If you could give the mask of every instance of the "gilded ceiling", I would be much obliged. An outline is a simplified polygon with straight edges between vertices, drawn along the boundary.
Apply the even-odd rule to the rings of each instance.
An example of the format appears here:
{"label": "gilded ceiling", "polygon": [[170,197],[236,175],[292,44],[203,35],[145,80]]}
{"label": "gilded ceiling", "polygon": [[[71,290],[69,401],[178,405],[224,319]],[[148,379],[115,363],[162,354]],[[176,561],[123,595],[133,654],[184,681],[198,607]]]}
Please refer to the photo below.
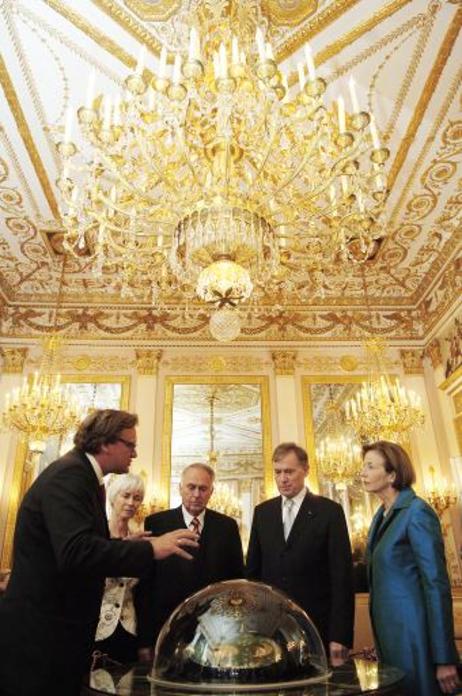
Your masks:
{"label": "gilded ceiling", "polygon": [[[344,89],[349,73],[353,73],[364,103],[374,112],[381,138],[391,152],[388,168],[389,196],[386,206],[387,235],[374,258],[367,262],[364,275],[356,265],[325,267],[321,284],[315,285],[307,271],[302,303],[295,304],[281,292],[250,308],[242,307],[243,326],[240,339],[244,342],[356,341],[373,332],[392,340],[425,344],[442,319],[458,307],[462,285],[462,63],[462,2],[455,0],[318,0],[262,0],[261,7],[278,61],[295,80],[296,57],[309,39],[319,72],[335,90]],[[99,83],[108,90],[121,86],[129,70],[134,68],[141,43],[148,48],[147,68],[155,69],[161,45],[173,52],[187,39],[183,31],[188,14],[200,4],[197,0],[2,0],[0,4],[0,257],[0,289],[1,337],[18,339],[35,337],[55,326],[69,337],[145,341],[209,341],[207,309],[199,303],[186,306],[175,296],[159,311],[137,296],[122,298],[109,273],[96,280],[90,257],[67,258],[59,314],[54,316],[62,268],[61,241],[56,182],[60,169],[55,145],[68,105],[83,104],[89,71],[95,69]],[[283,270],[291,274],[290,262]]]}

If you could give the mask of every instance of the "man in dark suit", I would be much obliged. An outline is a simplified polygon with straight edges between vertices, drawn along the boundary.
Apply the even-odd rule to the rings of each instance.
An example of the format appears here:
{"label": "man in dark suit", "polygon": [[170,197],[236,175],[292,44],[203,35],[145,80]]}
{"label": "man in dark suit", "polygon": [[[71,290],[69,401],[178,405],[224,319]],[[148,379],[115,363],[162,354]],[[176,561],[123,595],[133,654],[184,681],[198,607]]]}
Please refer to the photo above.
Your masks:
{"label": "man in dark suit", "polygon": [[83,421],[74,438],[75,448],[48,466],[39,476],[25,495],[18,513],[14,540],[12,573],[5,595],[0,601],[0,695],[8,696],[78,696],[84,673],[88,670],[106,576],[139,576],[151,570],[153,561],[176,553],[184,559],[191,558],[182,546],[198,547],[194,535],[185,530],[154,539],[132,541],[110,540],[104,505],[103,475],[110,473],[125,473],[136,454],[136,432],[137,416],[123,411],[102,410],[94,412]]}
{"label": "man in dark suit", "polygon": [[[196,463],[186,467],[182,473],[180,487],[182,503],[179,507],[148,516],[145,521],[145,528],[155,536],[180,528],[197,529],[199,534],[199,549],[193,553],[195,559],[189,564],[181,558],[171,558],[156,566],[154,582],[152,615],[143,619],[150,622],[150,630],[155,640],[164,623],[174,609],[188,596],[211,583],[244,576],[242,547],[237,523],[233,518],[207,508],[207,504],[213,492],[214,470],[206,464]],[[139,630],[146,631],[146,627],[142,625]]]}
{"label": "man in dark suit", "polygon": [[334,664],[346,658],[353,639],[354,599],[352,576],[352,559],[347,527],[342,507],[332,500],[310,493],[305,486],[305,478],[308,472],[308,459],[306,451],[294,443],[283,443],[276,448],[273,455],[274,475],[280,496],[262,503],[255,508],[247,559],[247,578],[268,583],[284,591],[307,612],[319,631],[327,652]]}

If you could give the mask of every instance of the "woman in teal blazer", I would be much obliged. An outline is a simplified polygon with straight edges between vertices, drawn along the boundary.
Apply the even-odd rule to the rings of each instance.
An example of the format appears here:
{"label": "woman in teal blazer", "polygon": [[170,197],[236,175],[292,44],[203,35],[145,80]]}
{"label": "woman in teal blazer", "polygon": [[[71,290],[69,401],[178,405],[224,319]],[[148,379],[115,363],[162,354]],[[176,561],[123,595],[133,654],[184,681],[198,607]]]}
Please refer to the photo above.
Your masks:
{"label": "woman in teal blazer", "polygon": [[384,440],[363,447],[363,465],[361,477],[365,490],[379,496],[382,503],[374,517],[369,531],[367,552],[371,618],[377,652],[380,660],[401,669],[406,674],[406,686],[410,696],[436,696],[454,691],[459,684],[456,665],[458,661],[454,638],[451,592],[446,567],[443,541],[438,517],[430,506],[415,494],[410,485],[415,482],[415,473],[408,455],[399,445]]}

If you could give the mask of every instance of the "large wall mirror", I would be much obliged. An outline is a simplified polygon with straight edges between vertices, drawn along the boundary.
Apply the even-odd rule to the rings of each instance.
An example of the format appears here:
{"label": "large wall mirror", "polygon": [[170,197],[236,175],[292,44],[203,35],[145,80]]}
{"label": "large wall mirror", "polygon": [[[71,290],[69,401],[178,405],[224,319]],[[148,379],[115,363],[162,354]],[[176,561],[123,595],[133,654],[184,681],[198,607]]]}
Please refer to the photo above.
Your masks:
{"label": "large wall mirror", "polygon": [[[302,378],[305,431],[309,458],[316,471],[320,494],[335,500],[343,506],[346,516],[355,555],[360,560],[364,554],[367,532],[376,502],[363,490],[358,476],[361,466],[361,449],[351,429],[345,424],[344,415],[345,403],[350,400],[366,378],[366,376],[309,376]],[[352,469],[354,475],[344,480],[335,480],[337,471],[332,474],[328,469],[323,469],[321,455],[322,447],[328,437],[335,438],[343,437],[351,459],[354,463]]]}
{"label": "large wall mirror", "polygon": [[181,473],[185,466],[194,462],[204,462],[212,465],[216,472],[215,492],[209,505],[235,517],[240,527],[244,546],[248,537],[254,506],[270,495],[272,482],[271,457],[271,437],[268,377],[236,377],[220,376],[205,377],[167,377],[165,384],[165,405],[161,488],[170,508],[180,504],[179,485]]}
{"label": "large wall mirror", "polygon": [[[10,566],[14,530],[18,508],[23,496],[35,477],[50,463],[59,456],[73,447],[73,440],[74,432],[70,432],[61,437],[52,437],[48,439],[45,450],[39,457],[37,462],[32,466],[28,465],[27,460],[28,454],[27,443],[20,441],[17,448],[9,497],[7,517],[4,541],[0,562],[1,568]],[[101,408],[128,409],[129,401],[130,377],[126,375],[122,376],[66,374],[62,376],[62,383],[69,384],[72,395],[76,397],[81,405],[83,416],[87,415],[91,410]]]}
{"label": "large wall mirror", "polygon": [[[70,394],[79,402],[84,417],[96,409],[120,409],[127,410],[129,405],[130,376],[84,375],[64,374],[61,383],[69,385]],[[50,438],[47,443],[46,449],[39,461],[39,472],[45,468],[49,463],[73,447],[74,432],[69,432],[63,436]]]}

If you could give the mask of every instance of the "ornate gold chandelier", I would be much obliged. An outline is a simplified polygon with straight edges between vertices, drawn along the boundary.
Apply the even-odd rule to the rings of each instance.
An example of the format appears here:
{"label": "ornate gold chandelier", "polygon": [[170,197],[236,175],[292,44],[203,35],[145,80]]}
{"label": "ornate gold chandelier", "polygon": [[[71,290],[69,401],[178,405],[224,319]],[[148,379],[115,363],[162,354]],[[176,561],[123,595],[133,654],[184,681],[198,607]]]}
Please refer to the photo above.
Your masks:
{"label": "ornate gold chandelier", "polygon": [[298,84],[291,87],[274,59],[272,47],[266,39],[266,22],[257,4],[238,0],[224,3],[198,3],[190,15],[189,44],[172,59],[163,48],[154,74],[145,68],[146,55],[142,50],[135,72],[127,76],[122,91],[113,95],[96,93],[94,76],[90,77],[85,104],[76,111],[82,137],[78,145],[72,141],[72,111],[67,115],[64,137],[57,145],[64,163],[59,183],[66,248],[77,255],[88,254],[95,258],[94,272],[111,269],[124,294],[150,292],[154,304],[178,297],[192,300],[196,295],[215,308],[233,309],[252,294],[262,298],[271,286],[284,280],[284,290],[295,294],[310,270],[323,268],[336,258],[356,262],[367,259],[375,239],[384,235],[381,219],[386,193],[384,166],[390,152],[380,144],[372,116],[359,107],[355,84],[350,80],[350,112],[342,96],[327,104],[325,80],[318,76],[309,46],[305,47],[305,62],[298,65]]}
{"label": "ornate gold chandelier", "polygon": [[319,469],[321,478],[328,483],[334,484],[339,488],[343,488],[354,480],[361,467],[361,448],[345,432],[345,425],[342,419],[340,409],[331,392],[330,398],[325,410],[325,416],[327,424],[327,434],[320,442],[316,449],[316,459]]}
{"label": "ornate gold chandelier", "polygon": [[14,429],[27,439],[29,450],[35,453],[43,453],[48,438],[55,435],[62,435],[78,425],[82,417],[81,408],[70,392],[69,387],[61,385],[61,375],[54,371],[55,362],[60,343],[60,338],[54,334],[45,340],[44,351],[39,371],[35,373],[31,380],[25,379],[23,385],[14,389],[11,394],[6,394],[5,407],[0,419],[2,428]]}
{"label": "ornate gold chandelier", "polygon": [[381,339],[373,338],[365,343],[365,348],[369,358],[370,370],[368,379],[355,394],[345,405],[346,422],[352,427],[361,442],[370,442],[382,439],[397,441],[402,441],[411,430],[424,424],[425,417],[423,411],[420,396],[415,392],[404,387],[397,378],[391,378],[386,371],[383,356],[385,349],[385,344]]}

